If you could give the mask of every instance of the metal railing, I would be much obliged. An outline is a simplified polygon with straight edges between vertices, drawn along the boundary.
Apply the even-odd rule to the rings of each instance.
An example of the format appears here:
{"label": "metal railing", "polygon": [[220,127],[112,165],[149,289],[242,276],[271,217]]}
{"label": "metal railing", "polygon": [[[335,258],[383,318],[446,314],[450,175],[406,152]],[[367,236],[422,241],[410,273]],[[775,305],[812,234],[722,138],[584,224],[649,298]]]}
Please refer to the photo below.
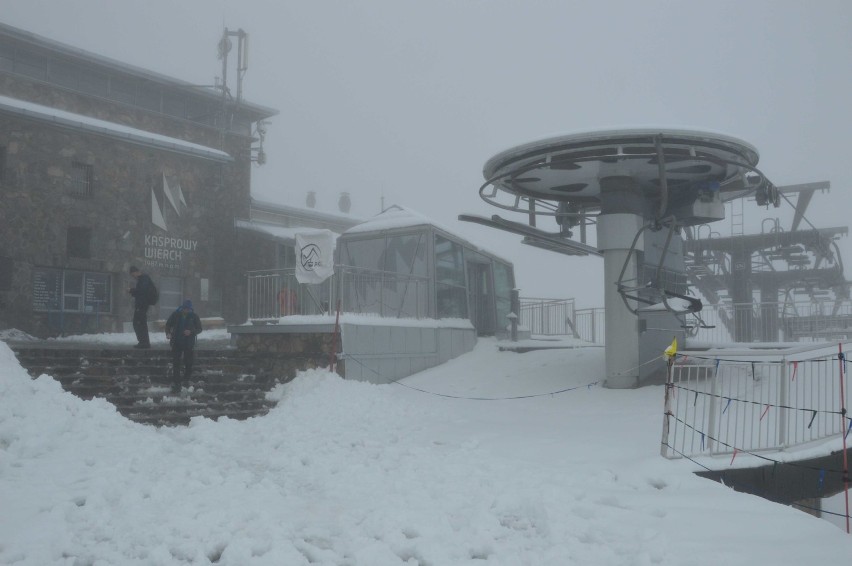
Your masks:
{"label": "metal railing", "polygon": [[519,324],[529,330],[531,334],[548,336],[559,335],[568,335],[578,337],[573,322],[575,314],[574,299],[525,298],[521,297],[520,302]]}
{"label": "metal railing", "polygon": [[304,284],[297,281],[294,268],[247,272],[247,318],[252,321],[278,319],[284,316],[325,314],[333,311],[339,298],[342,312],[365,314],[374,314],[387,317],[420,318],[428,315],[427,278],[396,273],[338,265],[332,277],[319,284]]}
{"label": "metal railing", "polygon": [[689,457],[780,449],[847,433],[850,419],[840,413],[844,407],[849,407],[850,397],[848,385],[841,397],[841,378],[845,379],[845,373],[835,345],[778,357],[774,361],[699,360],[695,363],[681,363],[683,357],[673,365],[667,433],[665,426],[662,452],[667,458]]}
{"label": "metal railing", "polygon": [[699,342],[723,343],[734,342],[791,342],[837,340],[852,338],[852,302],[845,300],[824,302],[775,302],[738,304],[727,302],[706,305],[699,314],[706,327],[695,326],[690,339]]}
{"label": "metal railing", "polygon": [[594,308],[576,309],[574,299],[520,298],[520,307],[519,324],[528,329],[532,335],[555,336],[569,336],[597,344],[603,344],[605,335],[605,317],[603,308]]}
{"label": "metal railing", "polygon": [[575,312],[574,326],[579,338],[586,341],[597,344],[605,344],[605,312],[603,307],[592,308],[578,309]]}

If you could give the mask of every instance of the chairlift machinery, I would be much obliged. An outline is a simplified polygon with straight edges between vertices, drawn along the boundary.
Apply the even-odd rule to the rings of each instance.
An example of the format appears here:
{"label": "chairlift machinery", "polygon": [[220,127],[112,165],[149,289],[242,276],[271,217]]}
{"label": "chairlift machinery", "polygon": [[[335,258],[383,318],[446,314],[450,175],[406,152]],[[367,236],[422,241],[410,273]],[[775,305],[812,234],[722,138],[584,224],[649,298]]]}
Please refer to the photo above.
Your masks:
{"label": "chairlift machinery", "polygon": [[[606,386],[616,388],[634,387],[658,375],[663,369],[655,360],[672,339],[672,334],[683,334],[687,314],[700,321],[701,301],[687,290],[681,229],[724,219],[726,201],[751,194],[759,204],[780,204],[779,191],[757,167],[759,154],[752,145],[727,135],[682,129],[638,128],[580,133],[550,138],[507,149],[488,160],[483,167],[484,182],[479,189],[480,197],[493,206],[526,216],[526,224],[494,216],[487,218],[464,214],[458,218],[523,235],[524,243],[570,255],[602,255],[604,260],[607,362]],[[586,244],[586,229],[594,224],[597,232],[597,247]],[[556,230],[547,231],[540,226],[548,217]],[[579,241],[573,237],[579,231]]]}

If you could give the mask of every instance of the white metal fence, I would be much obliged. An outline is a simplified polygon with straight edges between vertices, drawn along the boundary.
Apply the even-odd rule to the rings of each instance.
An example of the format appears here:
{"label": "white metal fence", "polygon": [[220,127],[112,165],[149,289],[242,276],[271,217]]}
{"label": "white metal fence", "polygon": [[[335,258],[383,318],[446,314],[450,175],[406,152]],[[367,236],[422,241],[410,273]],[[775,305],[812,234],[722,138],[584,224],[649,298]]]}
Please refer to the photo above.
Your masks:
{"label": "white metal fence", "polygon": [[520,300],[520,313],[519,322],[521,326],[528,328],[533,335],[566,335],[577,336],[573,323],[575,311],[573,299],[522,298]]}
{"label": "white metal fence", "polygon": [[[838,345],[809,350],[802,349],[771,361],[754,361],[746,359],[678,358],[672,369],[672,380],[668,387],[670,412],[664,429],[662,454],[670,458],[725,454],[748,451],[774,450],[848,433],[849,419],[840,412],[850,403],[849,387],[845,380],[845,359],[838,359]],[[841,378],[844,382],[841,397]]]}
{"label": "white metal fence", "polygon": [[586,308],[584,309],[577,309],[575,312],[574,326],[579,338],[586,341],[598,344],[604,344],[605,340],[605,315],[604,308]]}
{"label": "white metal fence", "polygon": [[574,299],[563,299],[529,298],[521,297],[520,302],[520,311],[519,324],[529,329],[532,335],[557,336],[570,336],[586,341],[599,344],[604,343],[605,329],[604,308],[592,308],[576,309]]}

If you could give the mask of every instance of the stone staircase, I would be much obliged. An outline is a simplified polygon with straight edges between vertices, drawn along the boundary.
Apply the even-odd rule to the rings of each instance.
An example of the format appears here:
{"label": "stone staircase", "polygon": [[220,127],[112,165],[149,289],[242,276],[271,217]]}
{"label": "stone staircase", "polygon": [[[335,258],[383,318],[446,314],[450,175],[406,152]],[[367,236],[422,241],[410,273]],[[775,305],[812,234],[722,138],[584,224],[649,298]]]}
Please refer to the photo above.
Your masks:
{"label": "stone staircase", "polygon": [[65,390],[84,399],[102,397],[114,404],[122,415],[136,422],[157,425],[185,425],[194,417],[245,419],[267,413],[275,403],[265,397],[275,385],[291,380],[298,370],[323,365],[324,358],[310,355],[273,355],[238,351],[226,348],[206,349],[197,348],[191,384],[185,384],[180,394],[171,394],[171,353],[167,348],[145,350],[111,347],[47,347],[36,345],[10,345],[22,366],[34,377],[47,373],[60,382]]}

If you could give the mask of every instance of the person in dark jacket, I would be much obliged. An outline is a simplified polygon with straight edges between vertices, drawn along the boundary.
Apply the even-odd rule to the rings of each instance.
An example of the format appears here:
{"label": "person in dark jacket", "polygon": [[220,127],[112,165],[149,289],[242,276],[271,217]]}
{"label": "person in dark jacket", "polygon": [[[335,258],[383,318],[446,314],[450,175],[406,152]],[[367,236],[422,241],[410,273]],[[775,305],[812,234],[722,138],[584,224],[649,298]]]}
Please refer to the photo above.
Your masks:
{"label": "person in dark jacket", "polygon": [[150,348],[150,343],[148,327],[147,314],[148,308],[154,303],[153,298],[156,292],[153,282],[150,277],[135,266],[130,266],[129,273],[136,281],[136,285],[127,290],[134,298],[134,305],[133,326],[138,342],[134,347],[142,349],[146,349]]}
{"label": "person in dark jacket", "polygon": [[194,349],[197,335],[202,331],[201,321],[193,309],[191,300],[187,299],[178,309],[171,314],[167,320],[165,327],[166,336],[170,341],[173,357],[173,378],[172,393],[180,393],[181,385],[181,358],[183,358],[183,380],[188,382],[191,376],[194,358]]}

